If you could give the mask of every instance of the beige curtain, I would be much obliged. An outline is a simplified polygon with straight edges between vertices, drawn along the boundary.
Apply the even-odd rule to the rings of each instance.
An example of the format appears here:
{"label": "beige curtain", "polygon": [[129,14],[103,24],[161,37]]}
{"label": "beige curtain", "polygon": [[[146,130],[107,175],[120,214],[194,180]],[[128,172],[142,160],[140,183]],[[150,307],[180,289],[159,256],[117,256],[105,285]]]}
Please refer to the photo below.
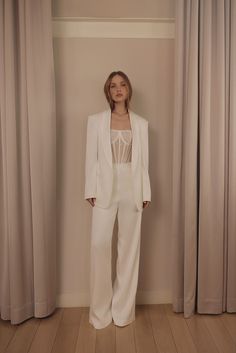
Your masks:
{"label": "beige curtain", "polygon": [[184,312],[184,317],[190,317],[194,312],[214,314],[225,312],[236,312],[236,0],[178,0],[176,4],[175,91],[173,184],[173,230],[172,234],[173,294],[173,311]]}
{"label": "beige curtain", "polygon": [[0,250],[0,303],[1,319],[10,320],[12,324],[17,324],[31,317],[45,317],[55,310],[56,290],[56,197],[56,134],[54,88],[54,76],[51,19],[51,0],[40,0],[36,1],[26,0],[0,0],[0,137]]}

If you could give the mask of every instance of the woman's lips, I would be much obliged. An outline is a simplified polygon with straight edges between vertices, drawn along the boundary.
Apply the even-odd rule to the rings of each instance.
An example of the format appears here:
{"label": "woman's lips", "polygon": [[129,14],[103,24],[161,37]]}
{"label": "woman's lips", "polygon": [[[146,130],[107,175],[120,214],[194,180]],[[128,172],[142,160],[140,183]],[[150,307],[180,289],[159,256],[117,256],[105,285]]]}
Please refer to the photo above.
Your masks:
{"label": "woman's lips", "polygon": [[115,96],[119,97],[120,96],[124,96],[122,94],[118,94]]}

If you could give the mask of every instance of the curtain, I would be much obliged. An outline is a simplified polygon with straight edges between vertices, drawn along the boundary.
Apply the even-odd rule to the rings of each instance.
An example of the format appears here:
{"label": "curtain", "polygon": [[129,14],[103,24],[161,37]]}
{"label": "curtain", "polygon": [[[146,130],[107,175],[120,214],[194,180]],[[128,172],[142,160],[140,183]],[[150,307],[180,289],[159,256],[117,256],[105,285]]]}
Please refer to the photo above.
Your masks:
{"label": "curtain", "polygon": [[224,312],[236,312],[236,219],[235,215],[236,205],[236,19],[236,0],[178,0],[176,4],[175,79],[173,175],[172,243],[173,289],[172,287],[173,311],[183,312],[185,319],[196,313],[218,314]]}
{"label": "curtain", "polygon": [[47,0],[32,1],[28,0],[0,0],[0,158],[0,305],[1,319],[10,320],[12,324],[17,324],[31,317],[45,317],[54,311],[56,298],[56,166],[56,125],[54,91],[54,76],[51,19],[51,2]]}

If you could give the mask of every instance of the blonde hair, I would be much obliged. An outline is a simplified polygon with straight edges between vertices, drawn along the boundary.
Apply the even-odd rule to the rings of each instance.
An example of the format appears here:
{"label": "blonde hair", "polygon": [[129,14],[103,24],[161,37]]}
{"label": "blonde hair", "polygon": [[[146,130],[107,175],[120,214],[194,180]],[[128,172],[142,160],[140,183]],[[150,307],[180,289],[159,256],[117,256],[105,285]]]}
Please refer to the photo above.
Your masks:
{"label": "blonde hair", "polygon": [[115,106],[115,104],[113,100],[112,99],[110,92],[110,87],[112,79],[115,75],[118,75],[122,77],[125,81],[128,87],[128,96],[126,100],[125,99],[125,104],[127,111],[129,108],[129,107],[132,95],[132,87],[130,81],[128,77],[124,72],[120,71],[114,71],[110,73],[104,85],[104,92],[107,100],[110,106],[112,112],[114,110]]}

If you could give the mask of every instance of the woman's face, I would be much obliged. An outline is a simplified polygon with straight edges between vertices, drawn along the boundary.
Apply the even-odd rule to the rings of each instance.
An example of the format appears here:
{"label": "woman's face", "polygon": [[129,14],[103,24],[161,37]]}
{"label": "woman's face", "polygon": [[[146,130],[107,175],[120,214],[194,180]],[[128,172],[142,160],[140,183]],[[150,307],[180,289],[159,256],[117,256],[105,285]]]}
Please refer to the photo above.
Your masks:
{"label": "woman's face", "polygon": [[128,86],[125,80],[120,75],[116,75],[112,78],[110,86],[110,93],[113,101],[118,102],[120,102],[125,101],[128,97],[128,92],[129,94],[128,87]]}

